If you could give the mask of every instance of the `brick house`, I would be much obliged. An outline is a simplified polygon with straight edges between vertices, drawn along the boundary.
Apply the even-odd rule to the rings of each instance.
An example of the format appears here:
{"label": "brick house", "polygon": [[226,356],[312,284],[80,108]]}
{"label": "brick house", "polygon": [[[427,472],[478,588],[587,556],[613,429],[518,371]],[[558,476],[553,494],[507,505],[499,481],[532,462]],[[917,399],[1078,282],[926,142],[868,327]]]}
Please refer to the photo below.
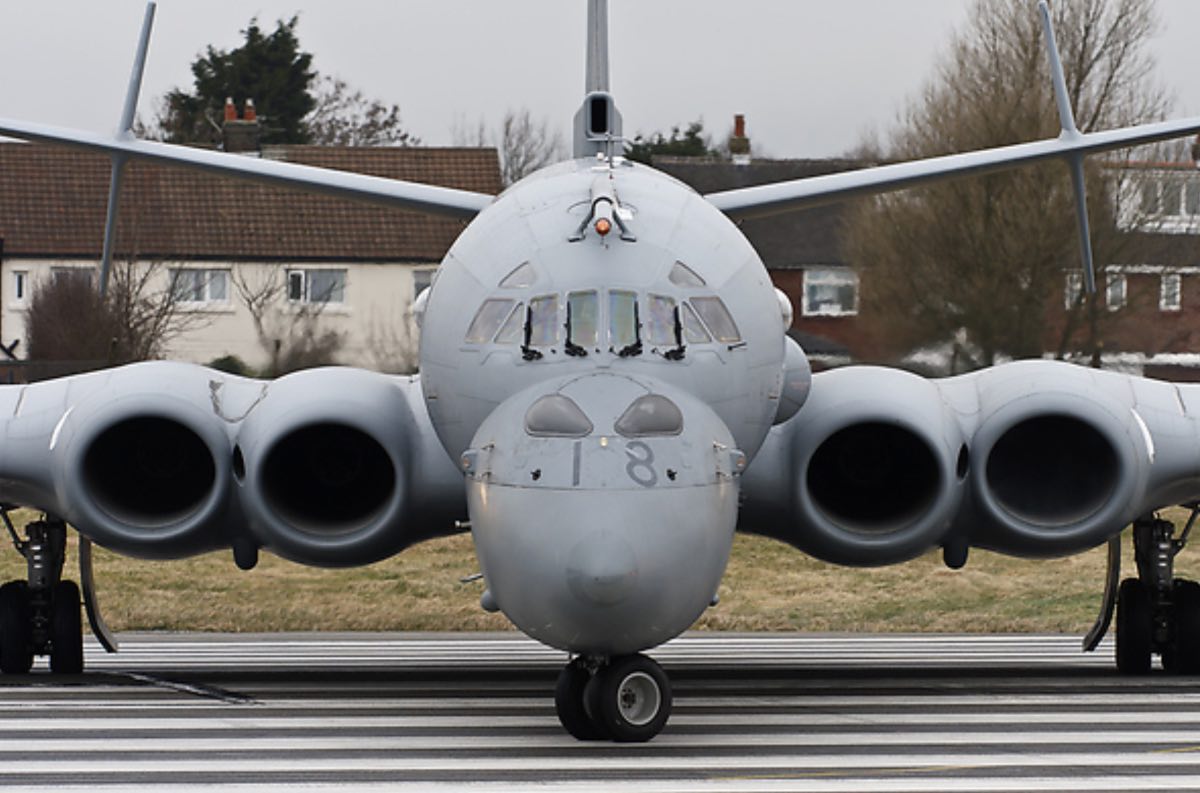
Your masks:
{"label": "brick house", "polygon": [[[1200,172],[1194,162],[1180,163],[1135,163],[1113,172],[1116,232],[1120,239],[1118,261],[1098,264],[1098,309],[1104,313],[1099,332],[1102,366],[1173,380],[1200,380]],[[842,250],[844,205],[837,204],[743,221],[741,228],[763,258],[773,282],[791,298],[795,317],[791,332],[820,369],[868,357],[872,342],[860,318],[859,279]],[[704,193],[869,167],[872,162],[853,160],[727,160],[659,157],[653,164]],[[1071,307],[1082,288],[1082,276],[1073,259],[1064,271],[1062,292],[1046,296],[1049,321],[1044,348],[1053,356],[1065,332],[1078,343],[1086,334],[1086,326],[1067,330]]]}
{"label": "brick house", "polygon": [[[856,357],[867,343],[859,321],[859,280],[842,252],[844,205],[835,204],[760,218],[748,218],[738,224],[760,255],[775,285],[791,298],[795,318],[790,332],[800,343],[817,369],[847,363]],[[859,169],[872,163],[856,160],[763,160],[733,162],[708,158],[656,157],[653,165],[703,193],[707,193]]]}
{"label": "brick house", "polygon": [[[167,347],[170,358],[203,363],[224,355],[237,355],[253,367],[264,367],[272,340],[260,337],[243,295],[244,290],[271,287],[277,295],[267,336],[289,332],[289,318],[320,313],[315,321],[344,339],[337,362],[389,371],[411,370],[415,363],[415,338],[410,305],[463,227],[460,221],[239,181],[136,161],[126,169],[114,258],[157,268],[160,291],[174,282],[180,310],[189,314],[189,328]],[[0,149],[0,341],[18,357],[24,356],[25,313],[33,290],[50,278],[94,272],[101,253],[109,169],[107,157],[36,144],[4,143]],[[431,148],[355,148],[300,146],[258,147],[253,135],[248,155],[489,193],[499,193],[502,183],[495,149]]]}

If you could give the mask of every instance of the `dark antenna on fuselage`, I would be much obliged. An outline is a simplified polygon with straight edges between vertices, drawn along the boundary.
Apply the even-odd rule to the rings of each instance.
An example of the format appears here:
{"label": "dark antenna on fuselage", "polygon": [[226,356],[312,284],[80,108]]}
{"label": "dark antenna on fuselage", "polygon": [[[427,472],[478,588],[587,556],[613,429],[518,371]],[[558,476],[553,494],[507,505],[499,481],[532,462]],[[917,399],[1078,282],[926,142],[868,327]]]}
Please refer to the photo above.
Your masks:
{"label": "dark antenna on fuselage", "polygon": [[573,154],[576,158],[592,157],[600,152],[610,158],[619,152],[614,149],[621,141],[622,121],[609,90],[608,25],[608,0],[588,0],[585,96],[583,105],[576,115],[574,125],[574,147]]}

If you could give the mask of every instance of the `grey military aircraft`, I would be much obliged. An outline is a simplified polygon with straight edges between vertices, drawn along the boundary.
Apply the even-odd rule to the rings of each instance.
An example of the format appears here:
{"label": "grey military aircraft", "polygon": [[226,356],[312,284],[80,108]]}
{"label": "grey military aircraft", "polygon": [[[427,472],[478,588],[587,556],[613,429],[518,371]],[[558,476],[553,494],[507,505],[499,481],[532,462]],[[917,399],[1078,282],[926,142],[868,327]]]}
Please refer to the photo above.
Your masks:
{"label": "grey military aircraft", "polygon": [[[0,118],[0,134],[103,152],[113,159],[113,175],[100,283],[106,281],[122,167],[136,158],[470,220],[417,305],[422,326],[419,377],[395,377],[346,368],[311,369],[267,383],[175,362],[153,362],[0,390],[0,501],[43,509],[46,517],[10,534],[27,559],[28,579],[0,587],[0,670],[26,674],[36,654],[48,654],[55,673],[82,669],[80,589],[61,577],[67,524],[80,532],[83,600],[101,643],[116,646],[96,611],[90,564],[91,542],[140,558],[175,558],[225,548],[247,569],[262,549],[305,564],[333,567],[368,564],[428,538],[470,528],[486,585],[482,607],[503,612],[522,632],[570,655],[554,693],[564,729],[579,739],[646,741],[663,729],[672,706],[668,677],[644,652],[682,633],[713,603],[736,530],[762,532],[835,564],[890,565],[941,547],[948,565],[961,567],[971,546],[1033,558],[1068,554],[1109,542],[1111,562],[1104,610],[1087,643],[1094,648],[1117,606],[1117,664],[1124,673],[1146,673],[1156,653],[1170,671],[1200,673],[1200,585],[1173,577],[1172,560],[1185,542],[1153,510],[1200,500],[1200,390],[1048,361],[1018,362],[940,381],[886,368],[853,366],[813,376],[802,349],[785,335],[792,312],[735,220],[1043,161],[1066,162],[1076,190],[1086,282],[1094,288],[1081,163],[1085,155],[1197,133],[1200,118],[1084,134],[1074,124],[1045,2],[1040,5],[1063,132],[1055,139],[706,195],[622,156],[622,121],[608,83],[606,0],[589,0],[585,98],[574,122],[574,158],[531,175],[498,197],[136,140],[130,132],[155,7],[149,5],[118,132],[105,136]],[[1118,534],[1133,521],[1139,574],[1120,583]]]}

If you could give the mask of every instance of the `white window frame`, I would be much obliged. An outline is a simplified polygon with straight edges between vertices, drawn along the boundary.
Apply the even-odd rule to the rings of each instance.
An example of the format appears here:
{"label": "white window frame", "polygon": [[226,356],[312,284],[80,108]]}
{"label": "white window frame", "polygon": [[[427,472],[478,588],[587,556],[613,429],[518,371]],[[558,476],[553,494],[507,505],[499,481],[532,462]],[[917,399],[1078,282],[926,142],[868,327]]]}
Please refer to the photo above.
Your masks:
{"label": "white window frame", "polygon": [[1165,312],[1177,312],[1181,310],[1182,298],[1182,275],[1178,273],[1164,273],[1160,280],[1160,295],[1159,310]]}
{"label": "white window frame", "polygon": [[[230,303],[230,290],[232,286],[231,270],[227,268],[196,268],[181,267],[169,269],[169,275],[172,285],[176,285],[176,280],[186,273],[188,277],[195,277],[198,273],[203,279],[201,290],[203,294],[200,300],[180,297],[178,301],[181,306],[190,307],[225,306]],[[224,296],[214,296],[212,286],[217,275],[224,281]]]}
{"label": "white window frame", "polygon": [[[347,305],[346,293],[348,288],[348,270],[344,268],[288,268],[285,272],[285,297],[288,303],[295,305],[304,304],[343,307]],[[315,273],[341,273],[341,294],[340,299],[320,300],[314,300],[311,293],[311,276]],[[294,279],[298,279],[300,286],[300,297],[293,297],[292,283]]]}
{"label": "white window frame", "polygon": [[13,296],[11,302],[15,304],[24,305],[28,303],[31,283],[30,278],[30,272],[27,270],[12,270]]}
{"label": "white window frame", "polygon": [[1107,274],[1105,289],[1105,303],[1108,311],[1117,311],[1125,306],[1127,295],[1127,277],[1122,273],[1111,273]]}
{"label": "white window frame", "polygon": [[[844,267],[822,267],[803,270],[802,282],[802,317],[828,317],[857,316],[859,309],[859,300],[860,284],[858,275],[854,270]],[[824,305],[817,307],[809,305],[809,288],[810,284],[816,286],[853,287],[853,305],[849,307]]]}
{"label": "white window frame", "polygon": [[[1137,177],[1133,183],[1136,187],[1135,211],[1118,224],[1127,228],[1143,227],[1156,232],[1171,234],[1200,234],[1200,204],[1189,209],[1188,200],[1189,189],[1193,191],[1200,190],[1200,174],[1190,171],[1175,171],[1154,173]],[[1166,212],[1164,208],[1169,203],[1177,205],[1178,211]],[[1150,207],[1146,199],[1147,195],[1151,196]],[[1170,193],[1174,193],[1171,199],[1166,199]]]}
{"label": "white window frame", "polygon": [[1074,308],[1083,291],[1083,273],[1075,271],[1066,273],[1065,279],[1064,296],[1064,308],[1070,310]]}

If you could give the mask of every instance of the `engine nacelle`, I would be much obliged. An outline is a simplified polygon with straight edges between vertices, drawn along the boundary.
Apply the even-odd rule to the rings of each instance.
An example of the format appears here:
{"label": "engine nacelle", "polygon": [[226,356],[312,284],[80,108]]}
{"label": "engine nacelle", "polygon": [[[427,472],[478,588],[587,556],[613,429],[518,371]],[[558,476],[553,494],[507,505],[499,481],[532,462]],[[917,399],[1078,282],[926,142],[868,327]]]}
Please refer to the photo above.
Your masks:
{"label": "engine nacelle", "polygon": [[[1029,362],[1000,367],[973,375],[979,399],[979,420],[971,444],[971,543],[1020,556],[1047,556],[1074,553],[1102,543],[1143,510],[1160,506],[1147,504],[1154,453],[1151,429],[1141,415],[1128,378],[1050,362]],[[1174,389],[1171,385],[1145,382],[1147,389]],[[1147,414],[1159,431],[1168,429],[1155,415]]]}
{"label": "engine nacelle", "polygon": [[85,532],[96,542],[128,555],[147,558],[178,558],[228,545],[227,512],[229,505],[229,439],[224,421],[216,414],[212,373],[200,367],[158,361],[27,386],[5,395],[12,403],[6,424],[2,461],[7,497],[54,512]]}
{"label": "engine nacelle", "polygon": [[416,434],[413,414],[399,380],[353,369],[327,368],[299,372],[272,382],[262,402],[255,406],[241,426],[232,455],[233,475],[251,530],[263,546],[286,558],[312,565],[343,566],[369,563],[393,555],[412,541],[405,536],[405,502],[409,491],[411,444]]}
{"label": "engine nacelle", "polygon": [[[742,527],[780,538],[819,558],[836,563],[861,566],[889,564],[912,558],[938,545],[959,509],[967,473],[967,453],[959,426],[932,383],[902,371],[869,367],[855,367],[823,373],[803,409],[788,423],[776,429],[751,466],[743,485],[757,504],[771,499],[767,491],[791,494],[790,504],[776,498],[774,514],[745,514]],[[775,471],[791,471],[792,481],[771,481]]]}

